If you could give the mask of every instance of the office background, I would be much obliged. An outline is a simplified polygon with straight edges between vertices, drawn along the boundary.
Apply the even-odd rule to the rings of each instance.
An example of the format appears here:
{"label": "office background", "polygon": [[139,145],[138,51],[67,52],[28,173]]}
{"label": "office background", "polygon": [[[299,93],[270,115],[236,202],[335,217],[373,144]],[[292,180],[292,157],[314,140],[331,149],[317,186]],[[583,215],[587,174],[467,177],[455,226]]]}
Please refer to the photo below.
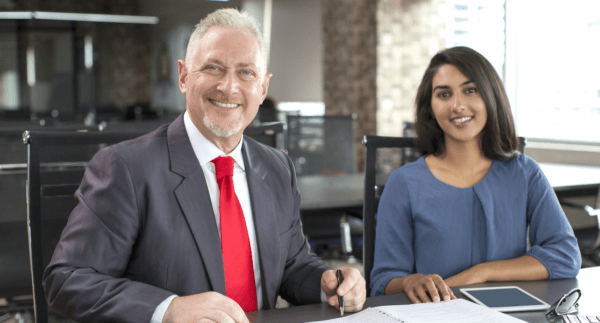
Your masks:
{"label": "office background", "polygon": [[[512,104],[519,135],[527,138],[527,154],[539,162],[600,166],[600,82],[595,77],[600,71],[594,59],[600,52],[596,39],[600,33],[600,7],[596,1],[579,0],[568,3],[560,2],[501,0],[486,1],[474,0],[246,0],[215,1],[197,0],[162,1],[158,0],[48,0],[0,0],[0,11],[5,13],[31,11],[113,14],[158,17],[158,24],[95,23],[48,20],[0,19],[0,124],[5,127],[16,124],[14,120],[35,119],[40,122],[82,119],[92,110],[98,120],[104,115],[125,114],[131,119],[161,116],[167,121],[185,108],[185,99],[178,89],[177,59],[183,59],[189,35],[200,18],[221,7],[236,7],[248,11],[258,20],[268,41],[269,71],[274,74],[268,94],[282,105],[289,102],[320,103],[326,115],[355,115],[354,130],[355,159],[359,173],[364,170],[364,151],[360,141],[364,135],[402,136],[405,122],[413,121],[413,105],[416,89],[430,58],[441,48],[463,44],[481,51],[492,62],[503,79]],[[548,15],[540,15],[538,11],[543,5]],[[537,24],[528,23],[535,15]]]}
{"label": "office background", "polygon": [[[593,58],[600,54],[597,40],[600,35],[600,8],[595,0],[562,1],[468,0],[243,0],[217,1],[195,0],[0,0],[0,12],[27,12],[32,11],[111,14],[158,17],[158,24],[138,24],[0,19],[0,127],[19,124],[19,120],[54,122],[86,121],[92,111],[98,120],[102,114],[132,114],[131,118],[168,118],[185,109],[185,99],[178,89],[177,59],[183,59],[188,38],[195,24],[208,13],[223,7],[236,7],[250,12],[260,23],[269,41],[269,71],[274,74],[268,94],[279,102],[322,103],[326,115],[354,115],[354,144],[358,171],[364,170],[364,151],[360,141],[364,135],[402,136],[404,123],[413,121],[413,102],[417,86],[430,59],[439,49],[460,44],[474,47],[490,59],[504,80],[514,111],[519,134],[528,138],[526,153],[540,163],[557,163],[600,166],[600,86],[598,64]],[[528,23],[535,18],[536,24]]]}
{"label": "office background", "polygon": [[[524,31],[524,23],[542,3],[530,0],[527,5],[511,0],[484,1],[466,0],[327,0],[302,0],[161,1],[155,0],[66,1],[1,0],[1,11],[49,11],[154,16],[160,18],[157,25],[79,23],[77,28],[80,38],[91,36],[94,66],[79,72],[78,109],[113,107],[121,109],[137,104],[149,104],[151,108],[178,111],[184,110],[185,102],[178,89],[176,60],[182,58],[189,33],[200,18],[219,7],[237,7],[248,11],[265,25],[265,9],[269,8],[270,70],[274,75],[269,94],[280,102],[323,102],[327,114],[357,114],[356,141],[358,166],[361,170],[363,155],[359,142],[364,134],[401,135],[403,121],[412,121],[414,92],[429,59],[438,49],[457,44],[466,44],[479,50],[493,62],[504,79],[515,111],[519,133],[529,138],[528,154],[539,161],[592,165],[600,165],[600,84],[591,77],[597,69],[589,59],[598,53],[597,45],[582,46],[599,30],[597,5],[593,1],[555,2],[542,4],[553,9],[564,23],[551,30],[553,14]],[[36,26],[35,33],[29,33],[27,43],[32,46],[37,65],[37,84],[27,86],[24,70],[18,68],[17,42],[25,42],[17,34],[13,20],[0,20],[0,31],[2,59],[0,65],[0,110],[13,110],[28,106],[32,112],[56,109],[65,115],[73,111],[72,91],[55,91],[69,81],[72,43],[70,32],[57,33],[56,28],[71,25],[54,21],[21,22],[22,26]],[[565,100],[567,108],[551,106],[548,101],[549,93],[564,90],[564,84],[554,80],[556,86],[528,99],[517,100],[518,80],[527,85],[516,72],[531,64],[518,64],[518,43],[523,46],[541,37],[543,46],[534,42],[526,52],[538,54],[549,70],[572,69],[573,73],[562,75],[553,73],[534,75],[528,79],[585,79],[589,89],[572,93],[577,99]],[[559,116],[542,132],[530,134],[527,130],[540,123],[536,116],[550,115],[553,110]],[[584,35],[573,21],[583,21],[589,34]],[[521,85],[521,93],[532,87]],[[582,52],[589,54],[581,58],[576,55]],[[570,52],[556,49],[570,47]],[[594,125],[581,128],[582,123]]]}

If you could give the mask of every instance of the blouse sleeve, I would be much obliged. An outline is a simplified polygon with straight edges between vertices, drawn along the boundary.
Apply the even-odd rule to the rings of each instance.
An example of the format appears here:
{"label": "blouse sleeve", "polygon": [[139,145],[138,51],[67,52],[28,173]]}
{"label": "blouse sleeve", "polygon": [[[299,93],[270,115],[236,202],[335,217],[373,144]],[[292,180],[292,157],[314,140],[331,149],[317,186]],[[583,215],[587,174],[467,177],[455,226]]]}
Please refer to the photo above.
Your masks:
{"label": "blouse sleeve", "polygon": [[391,279],[412,274],[414,265],[412,221],[410,199],[406,180],[398,169],[388,179],[381,197],[376,218],[376,226],[374,264],[371,274],[371,296],[383,295],[386,286]]}
{"label": "blouse sleeve", "polygon": [[550,279],[572,278],[577,275],[581,266],[581,255],[572,229],[561,207],[554,191],[537,163],[531,159],[523,156],[523,165],[527,180],[527,216],[530,227],[529,236],[531,247],[526,253],[536,258],[548,269]]}

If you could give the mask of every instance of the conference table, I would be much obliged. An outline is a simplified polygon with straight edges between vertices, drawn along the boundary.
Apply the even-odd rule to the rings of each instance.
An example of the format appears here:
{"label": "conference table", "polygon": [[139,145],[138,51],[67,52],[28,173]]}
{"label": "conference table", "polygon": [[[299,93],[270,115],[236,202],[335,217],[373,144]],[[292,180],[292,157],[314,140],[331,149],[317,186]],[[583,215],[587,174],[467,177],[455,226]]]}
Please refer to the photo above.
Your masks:
{"label": "conference table", "polygon": [[364,174],[360,173],[358,174],[342,175],[338,176],[332,175],[312,175],[298,176],[297,181],[297,186],[301,196],[301,201],[300,210],[303,211],[344,208],[362,208],[364,196]]}
{"label": "conference table", "polygon": [[[532,281],[521,282],[517,281],[505,282],[493,282],[469,285],[469,287],[518,286],[551,305],[563,295],[574,288],[581,288],[582,296],[579,302],[579,315],[600,315],[600,267],[583,268],[577,277],[572,279]],[[338,310],[324,303],[269,310],[247,313],[250,322],[257,323],[273,323],[277,322],[294,323],[300,323],[339,318],[340,314]],[[403,292],[402,294],[371,297],[367,298],[364,308],[387,305],[405,305],[411,303],[408,297]],[[563,322],[562,318],[558,317],[546,316],[544,311],[530,311],[506,313],[526,322]],[[454,294],[459,298],[465,298],[458,289],[462,287],[452,287]]]}

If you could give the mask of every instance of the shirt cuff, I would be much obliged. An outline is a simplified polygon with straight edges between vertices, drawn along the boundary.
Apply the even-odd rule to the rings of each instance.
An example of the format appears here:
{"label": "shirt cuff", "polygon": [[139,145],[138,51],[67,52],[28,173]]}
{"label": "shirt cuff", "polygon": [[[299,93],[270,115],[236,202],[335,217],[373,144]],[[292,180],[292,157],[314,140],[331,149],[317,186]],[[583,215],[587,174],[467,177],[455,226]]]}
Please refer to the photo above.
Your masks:
{"label": "shirt cuff", "polygon": [[322,303],[326,303],[328,301],[327,298],[327,297],[324,291],[322,289],[321,292],[321,301]]}
{"label": "shirt cuff", "polygon": [[178,295],[172,295],[159,304],[155,310],[150,322],[151,323],[162,323],[166,311],[168,307],[172,301]]}

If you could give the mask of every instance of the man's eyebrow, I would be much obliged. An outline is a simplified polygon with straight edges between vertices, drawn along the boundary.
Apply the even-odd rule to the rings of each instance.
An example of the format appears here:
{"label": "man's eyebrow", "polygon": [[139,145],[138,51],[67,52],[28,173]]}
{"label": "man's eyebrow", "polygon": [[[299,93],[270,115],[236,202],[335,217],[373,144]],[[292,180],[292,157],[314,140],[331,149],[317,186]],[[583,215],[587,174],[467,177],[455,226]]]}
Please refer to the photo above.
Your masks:
{"label": "man's eyebrow", "polygon": [[212,58],[211,58],[207,60],[208,62],[213,63],[220,65],[224,65],[224,62],[218,59]]}
{"label": "man's eyebrow", "polygon": [[[257,68],[256,64],[252,63],[240,63],[236,65],[236,68],[249,68],[247,67],[253,68]],[[209,63],[211,63],[223,66],[225,66],[225,64],[222,60],[215,58],[211,58],[206,61]]]}
{"label": "man's eyebrow", "polygon": [[237,67],[246,68],[246,67],[257,68],[256,64],[252,63],[241,63],[237,64]]}

